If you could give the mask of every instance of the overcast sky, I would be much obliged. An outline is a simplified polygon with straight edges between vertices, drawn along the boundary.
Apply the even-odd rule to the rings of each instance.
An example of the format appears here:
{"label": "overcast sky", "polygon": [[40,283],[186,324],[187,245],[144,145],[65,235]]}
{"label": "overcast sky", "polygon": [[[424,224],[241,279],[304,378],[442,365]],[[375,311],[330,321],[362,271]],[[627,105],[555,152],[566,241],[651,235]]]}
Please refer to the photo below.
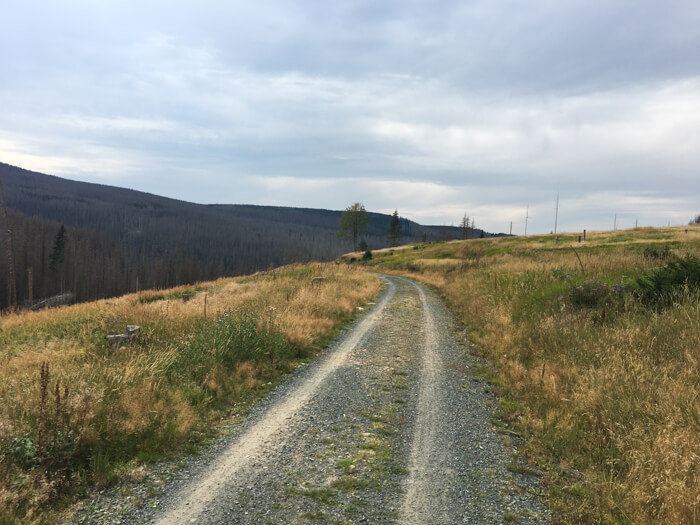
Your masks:
{"label": "overcast sky", "polygon": [[297,1],[212,1],[4,0],[0,20],[0,161],[72,179],[122,186],[200,203],[244,203],[340,209],[360,200],[371,211],[399,214],[425,224],[458,224],[465,212],[488,231],[523,233],[529,205],[528,233],[546,233],[554,228],[556,192],[560,192],[559,230],[611,229],[617,213],[617,226],[684,224],[700,211],[700,1],[667,0]]}

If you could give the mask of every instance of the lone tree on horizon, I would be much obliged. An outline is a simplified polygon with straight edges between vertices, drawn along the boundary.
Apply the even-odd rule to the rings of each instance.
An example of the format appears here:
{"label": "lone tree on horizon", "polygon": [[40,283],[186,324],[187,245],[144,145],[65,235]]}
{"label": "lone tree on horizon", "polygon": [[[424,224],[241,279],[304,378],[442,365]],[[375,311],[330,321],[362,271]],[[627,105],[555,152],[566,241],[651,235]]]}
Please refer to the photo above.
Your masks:
{"label": "lone tree on horizon", "polygon": [[469,216],[465,213],[460,224],[461,239],[464,240],[469,238],[470,222]]}
{"label": "lone tree on horizon", "polygon": [[346,239],[352,238],[353,242],[353,250],[357,252],[358,246],[358,238],[367,231],[368,223],[368,215],[363,204],[358,202],[351,205],[343,212],[339,221],[339,226],[338,237]]}
{"label": "lone tree on horizon", "polygon": [[387,236],[387,240],[390,247],[396,246],[400,244],[401,236],[401,226],[400,219],[396,208],[390,220]]}

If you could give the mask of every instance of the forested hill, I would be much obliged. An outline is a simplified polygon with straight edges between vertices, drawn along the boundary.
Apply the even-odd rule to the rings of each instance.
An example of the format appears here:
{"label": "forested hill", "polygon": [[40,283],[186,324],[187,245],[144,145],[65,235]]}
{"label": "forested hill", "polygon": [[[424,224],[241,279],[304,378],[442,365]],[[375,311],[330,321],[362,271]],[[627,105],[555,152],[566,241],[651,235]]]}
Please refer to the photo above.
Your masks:
{"label": "forested hill", "polygon": [[[74,181],[30,171],[0,163],[0,175],[13,228],[14,263],[19,304],[28,299],[30,293],[27,269],[31,269],[33,280],[31,294],[34,299],[72,290],[82,300],[121,294],[145,288],[155,288],[244,273],[295,262],[314,260],[330,260],[351,249],[351,243],[336,236],[341,211],[245,205],[200,205],[127,189]],[[424,226],[402,219],[403,242],[457,237],[457,228]],[[2,253],[0,260],[0,308],[9,305],[9,264],[7,236],[4,218],[0,213]],[[365,239],[372,248],[385,247],[390,215],[370,213],[369,229]],[[60,254],[56,250],[61,225],[65,225],[65,242],[59,242]]]}

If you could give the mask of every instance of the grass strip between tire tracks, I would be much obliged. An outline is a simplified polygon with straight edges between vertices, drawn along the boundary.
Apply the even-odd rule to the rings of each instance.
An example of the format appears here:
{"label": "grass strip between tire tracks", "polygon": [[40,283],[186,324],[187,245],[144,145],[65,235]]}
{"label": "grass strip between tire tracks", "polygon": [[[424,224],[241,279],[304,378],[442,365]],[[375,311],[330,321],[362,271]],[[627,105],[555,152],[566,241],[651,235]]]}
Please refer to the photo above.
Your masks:
{"label": "grass strip between tire tracks", "polygon": [[544,473],[549,504],[562,522],[591,523],[696,523],[700,518],[700,338],[700,292],[699,287],[700,225],[686,228],[649,228],[611,232],[588,232],[586,243],[578,243],[578,235],[552,235],[430,243],[376,251],[363,267],[410,276],[436,288],[460,320],[469,327],[475,350],[488,359],[491,388],[500,394],[499,416],[526,439],[522,449]]}

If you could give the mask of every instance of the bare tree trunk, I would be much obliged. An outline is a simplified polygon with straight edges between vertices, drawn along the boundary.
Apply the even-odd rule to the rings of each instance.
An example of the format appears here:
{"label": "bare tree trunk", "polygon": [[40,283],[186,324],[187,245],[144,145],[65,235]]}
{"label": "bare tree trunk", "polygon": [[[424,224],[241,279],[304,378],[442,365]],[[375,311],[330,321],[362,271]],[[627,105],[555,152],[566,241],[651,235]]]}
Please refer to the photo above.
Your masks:
{"label": "bare tree trunk", "polygon": [[0,180],[0,201],[2,205],[7,229],[9,249],[8,250],[8,256],[10,279],[9,278],[10,288],[10,307],[17,307],[17,293],[14,258],[14,246],[12,226],[6,204],[4,190],[1,179]]}

